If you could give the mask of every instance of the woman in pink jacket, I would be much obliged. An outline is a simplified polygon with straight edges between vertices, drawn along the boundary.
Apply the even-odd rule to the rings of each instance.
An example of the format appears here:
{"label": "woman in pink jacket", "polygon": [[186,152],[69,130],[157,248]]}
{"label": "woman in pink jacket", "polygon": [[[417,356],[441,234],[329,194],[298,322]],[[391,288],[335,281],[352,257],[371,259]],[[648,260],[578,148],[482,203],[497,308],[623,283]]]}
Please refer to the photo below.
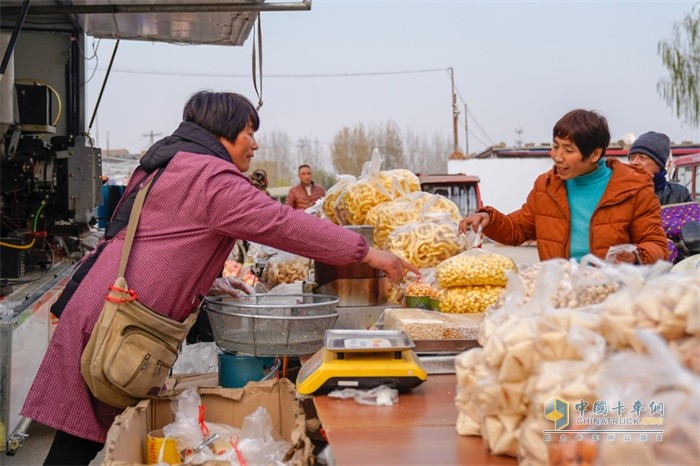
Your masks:
{"label": "woman in pink jacket", "polygon": [[109,287],[116,278],[128,217],[135,194],[146,178],[156,176],[145,201],[124,279],[138,292],[140,302],[173,319],[183,321],[199,298],[207,293],[224,265],[236,239],[257,242],[330,264],[339,266],[362,262],[383,270],[391,280],[397,280],[414,267],[392,254],[371,248],[360,235],[279,203],[253,186],[245,174],[258,147],[254,134],[259,126],[259,117],[251,103],[242,95],[201,91],[191,97],[184,108],[183,121],[173,134],[157,142],[143,157],[133,174],[102,242],[96,251],[99,255],[68,301],[22,410],[22,415],[56,429],[57,434],[44,464],[88,464],[101,449],[114,418],[121,410],[102,403],[92,396],[80,373],[80,358],[101,310]]}

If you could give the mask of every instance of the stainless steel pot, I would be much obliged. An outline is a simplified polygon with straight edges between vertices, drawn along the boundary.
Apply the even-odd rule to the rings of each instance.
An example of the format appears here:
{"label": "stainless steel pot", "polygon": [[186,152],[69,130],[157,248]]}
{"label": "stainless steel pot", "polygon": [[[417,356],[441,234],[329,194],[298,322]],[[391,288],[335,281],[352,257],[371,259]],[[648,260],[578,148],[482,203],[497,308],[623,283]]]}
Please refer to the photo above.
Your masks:
{"label": "stainless steel pot", "polygon": [[[305,292],[338,296],[340,300],[337,307],[352,307],[381,305],[387,303],[387,279],[383,271],[373,268],[366,264],[360,263],[342,267],[326,264],[316,261],[314,268],[314,274],[315,282],[306,285]],[[373,227],[365,225],[358,226],[347,226],[343,227],[361,234],[365,238],[369,245],[373,247]]]}

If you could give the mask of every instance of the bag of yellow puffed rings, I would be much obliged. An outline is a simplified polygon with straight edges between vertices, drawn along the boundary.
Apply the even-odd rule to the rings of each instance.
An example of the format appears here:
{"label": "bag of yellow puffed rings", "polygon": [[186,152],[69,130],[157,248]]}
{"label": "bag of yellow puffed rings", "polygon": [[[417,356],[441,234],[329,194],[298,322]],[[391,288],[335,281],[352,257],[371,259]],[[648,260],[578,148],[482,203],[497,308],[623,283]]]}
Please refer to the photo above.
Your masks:
{"label": "bag of yellow puffed rings", "polygon": [[356,177],[352,175],[337,175],[338,181],[332,186],[328,190],[323,200],[322,207],[324,213],[329,220],[336,224],[341,224],[336,216],[336,204],[338,199],[342,193],[343,189],[349,184],[356,181]]}
{"label": "bag of yellow puffed rings", "polygon": [[380,171],[382,159],[377,149],[374,149],[370,162],[365,163],[362,174],[358,180],[347,185],[339,196],[335,207],[336,217],[340,224],[349,225],[363,225],[368,212],[372,207],[399,197],[403,194],[410,192],[420,191],[420,183],[416,175],[406,169],[399,169]]}
{"label": "bag of yellow puffed rings", "polygon": [[417,221],[408,223],[399,227],[390,233],[384,246],[385,250],[393,253],[419,268],[433,267],[447,259],[465,250],[467,246],[464,236],[458,234],[458,224],[447,214],[427,214]]}
{"label": "bag of yellow puffed rings", "polygon": [[399,198],[376,205],[369,210],[364,223],[374,228],[374,246],[383,249],[389,234],[397,228],[410,222],[417,221],[428,213],[447,213],[452,220],[459,222],[462,217],[456,204],[444,196],[420,191],[409,193]]}
{"label": "bag of yellow puffed rings", "polygon": [[439,285],[443,288],[458,286],[483,285],[505,286],[507,282],[506,270],[517,271],[515,262],[508,257],[479,249],[470,249],[436,265],[436,277]]}

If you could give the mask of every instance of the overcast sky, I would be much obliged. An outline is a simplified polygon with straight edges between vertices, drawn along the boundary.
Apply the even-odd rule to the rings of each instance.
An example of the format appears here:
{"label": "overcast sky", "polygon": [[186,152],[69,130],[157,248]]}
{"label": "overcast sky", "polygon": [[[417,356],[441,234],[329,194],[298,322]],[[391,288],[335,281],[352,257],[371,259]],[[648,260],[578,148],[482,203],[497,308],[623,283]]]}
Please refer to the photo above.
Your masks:
{"label": "overcast sky", "polygon": [[[513,146],[518,128],[522,128],[522,142],[550,142],[552,125],[566,112],[577,107],[597,110],[608,118],[613,141],[650,130],[665,132],[676,142],[691,140],[700,143],[700,130],[681,123],[657,92],[657,80],[668,76],[657,52],[658,41],[672,38],[674,24],[681,21],[697,1],[482,2],[466,1],[353,1],[313,0],[311,11],[263,12],[263,102],[259,135],[281,129],[293,139],[307,136],[329,146],[335,133],[344,126],[394,121],[399,127],[430,136],[437,132],[452,140],[451,84],[447,68],[453,67],[460,112],[459,146],[465,151],[464,104],[468,105],[469,152],[476,152],[501,141]],[[131,41],[121,41],[93,132],[102,148],[142,151],[151,143],[146,133],[170,134],[179,124],[183,105],[190,95],[200,89],[238,92],[257,102],[251,72],[252,34],[242,47],[212,46],[184,46]],[[88,63],[87,76],[97,69],[88,85],[88,111],[90,116],[115,42],[111,40],[100,41],[97,57]],[[88,38],[87,55],[96,40]],[[322,76],[366,73],[362,76]]]}

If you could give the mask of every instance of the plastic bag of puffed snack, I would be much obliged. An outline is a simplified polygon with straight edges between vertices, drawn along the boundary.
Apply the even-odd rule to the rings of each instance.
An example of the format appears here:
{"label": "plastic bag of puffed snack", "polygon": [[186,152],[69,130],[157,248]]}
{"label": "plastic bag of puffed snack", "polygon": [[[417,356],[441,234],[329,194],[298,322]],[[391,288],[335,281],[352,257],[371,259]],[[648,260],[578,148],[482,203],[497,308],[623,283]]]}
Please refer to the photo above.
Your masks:
{"label": "plastic bag of puffed snack", "polygon": [[416,175],[406,169],[397,169],[384,171],[380,170],[382,159],[378,150],[374,149],[370,162],[365,164],[362,175],[354,182],[349,183],[345,186],[336,203],[335,210],[336,218],[341,225],[360,225],[365,224],[366,215],[371,208],[381,203],[400,197],[402,193],[420,191],[420,183]]}
{"label": "plastic bag of puffed snack", "polygon": [[[480,429],[485,442],[492,453],[515,456],[526,433],[526,421],[529,413],[536,412],[535,421],[539,422],[542,418],[543,406],[533,410],[532,404],[535,400],[528,386],[535,381],[546,390],[551,390],[558,379],[546,378],[541,380],[536,374],[549,364],[560,364],[559,373],[564,368],[583,365],[580,359],[599,361],[605,354],[605,340],[593,331],[575,328],[562,334],[572,348],[570,353],[551,353],[545,349],[537,354],[537,347],[525,346],[526,340],[511,348],[510,357],[502,360],[498,368],[494,368],[491,352],[493,348],[484,347],[483,352],[486,363],[495,373],[488,373],[473,385],[471,396],[474,404],[473,408],[478,415],[481,423]],[[571,383],[578,393],[578,387],[589,380],[586,376],[571,371],[564,380]],[[542,429],[540,423],[534,425],[539,428],[540,440],[539,446],[547,447],[542,441]],[[536,448],[535,453],[542,457],[543,452],[541,448]],[[528,464],[546,464],[546,461],[530,463]],[[508,345],[507,335],[502,335],[506,337],[502,342]],[[589,381],[588,385],[591,390],[595,387]],[[571,393],[568,389],[565,394]]]}
{"label": "plastic bag of puffed snack", "polygon": [[338,199],[344,189],[348,184],[356,181],[357,180],[355,176],[347,174],[338,175],[338,181],[328,189],[324,198],[323,199],[322,208],[325,215],[329,220],[336,224],[341,224],[336,217],[335,207]]}
{"label": "plastic bag of puffed snack", "polygon": [[[598,464],[602,466],[622,464],[649,465],[696,465],[700,454],[700,377],[680,365],[675,359],[663,339],[649,331],[638,331],[637,338],[644,348],[644,354],[631,351],[621,351],[610,356],[603,364],[597,387],[597,399],[607,402],[608,406],[616,406],[622,402],[627,408],[623,417],[641,417],[643,422],[646,418],[657,422],[642,424],[663,432],[650,433],[648,442],[632,442],[628,448],[628,442],[601,442],[599,447]],[[606,427],[612,430],[620,428],[612,425]]]}
{"label": "plastic bag of puffed snack", "polygon": [[458,234],[458,224],[446,213],[425,214],[417,220],[403,225],[392,231],[387,238],[384,249],[397,255],[419,268],[434,267],[465,250],[467,246],[464,236]]}
{"label": "plastic bag of puffed snack", "polygon": [[[427,193],[422,191],[408,193],[391,201],[385,202],[372,207],[368,212],[364,223],[374,228],[374,243],[376,248],[383,248],[388,237],[394,230],[408,223],[418,221],[427,214],[434,213],[445,213],[455,222],[461,221],[461,215],[457,206],[454,202],[441,195]],[[402,188],[398,187],[397,192]]]}
{"label": "plastic bag of puffed snack", "polygon": [[455,358],[455,371],[457,382],[455,402],[458,411],[458,415],[456,423],[456,429],[459,435],[481,435],[480,415],[477,411],[476,402],[474,395],[475,391],[474,389],[477,384],[486,379],[493,376],[493,371],[487,365],[483,353],[483,348],[477,347],[461,353]]}
{"label": "plastic bag of puffed snack", "polygon": [[417,307],[408,305],[405,300],[407,296],[422,297],[435,300],[435,302],[427,301],[426,306],[419,306],[425,309],[430,309],[437,310],[437,299],[441,290],[438,287],[435,280],[434,268],[425,268],[420,270],[420,277],[409,271],[398,283],[387,283],[387,299],[389,303],[396,304],[407,307]]}
{"label": "plastic bag of puffed snack", "polygon": [[698,308],[700,308],[700,271],[692,270],[683,272],[658,276],[633,286],[626,286],[602,302],[603,314],[601,331],[613,349],[631,347],[638,350],[643,348],[637,337],[636,329],[646,329],[654,331],[669,341],[688,335],[693,331]]}
{"label": "plastic bag of puffed snack", "polygon": [[279,251],[268,258],[268,259],[261,277],[261,280],[269,286],[273,287],[283,283],[293,283],[296,281],[302,281],[307,279],[309,270],[309,259],[284,251]]}
{"label": "plastic bag of puffed snack", "polygon": [[516,271],[516,265],[511,258],[480,249],[470,249],[440,263],[436,268],[436,275],[439,285],[444,288],[459,286],[490,285],[503,287],[507,284],[507,271]]}
{"label": "plastic bag of puffed snack", "polygon": [[[606,356],[604,339],[597,334],[583,329],[572,329],[569,334],[581,358],[563,360],[543,361],[539,363],[525,385],[524,398],[529,403],[527,416],[520,426],[518,449],[519,464],[525,466],[536,466],[547,464],[554,466],[563,466],[571,464],[581,464],[594,465],[597,452],[596,444],[589,443],[590,433],[583,438],[567,432],[567,441],[563,444],[553,432],[551,442],[543,442],[543,431],[560,428],[564,421],[554,416],[542,416],[547,405],[547,412],[562,406],[553,401],[554,397],[570,402],[569,414],[567,430],[590,429],[591,426],[576,423],[581,416],[577,412],[577,408],[587,406],[589,414],[597,398],[596,391],[602,362]],[[580,457],[582,463],[571,463]]]}

